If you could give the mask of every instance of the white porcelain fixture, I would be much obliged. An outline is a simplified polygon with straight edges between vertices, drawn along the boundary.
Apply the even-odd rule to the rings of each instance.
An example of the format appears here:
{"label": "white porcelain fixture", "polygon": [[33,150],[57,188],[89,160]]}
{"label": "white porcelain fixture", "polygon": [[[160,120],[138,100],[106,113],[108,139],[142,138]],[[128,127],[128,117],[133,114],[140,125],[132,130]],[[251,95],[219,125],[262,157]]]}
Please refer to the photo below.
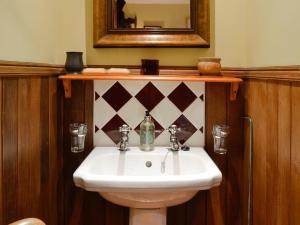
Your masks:
{"label": "white porcelain fixture", "polygon": [[[80,187],[86,190],[97,192],[104,198],[113,203],[131,208],[131,225],[137,224],[144,225],[157,224],[155,225],[165,224],[166,207],[177,205],[185,202],[189,200],[200,190],[204,190],[209,189],[220,184],[222,176],[220,171],[202,147],[191,147],[189,151],[181,151],[175,152],[169,151],[167,147],[155,147],[154,151],[148,152],[141,151],[138,147],[131,147],[129,151],[121,152],[115,147],[96,147],[83,162],[75,172],[73,176],[76,186]],[[150,221],[153,216],[153,212],[160,221]],[[140,220],[150,222],[148,223],[140,224]]]}

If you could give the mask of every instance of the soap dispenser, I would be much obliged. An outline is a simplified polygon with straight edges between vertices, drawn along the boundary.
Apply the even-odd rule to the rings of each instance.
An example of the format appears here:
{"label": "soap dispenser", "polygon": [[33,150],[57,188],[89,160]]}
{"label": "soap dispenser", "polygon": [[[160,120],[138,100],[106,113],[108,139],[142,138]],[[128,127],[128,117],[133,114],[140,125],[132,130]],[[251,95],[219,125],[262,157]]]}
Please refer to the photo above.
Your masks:
{"label": "soap dispenser", "polygon": [[149,111],[146,111],[146,114],[144,119],[140,125],[140,149],[144,151],[150,151],[154,149],[155,130],[155,126],[153,121],[149,113]]}

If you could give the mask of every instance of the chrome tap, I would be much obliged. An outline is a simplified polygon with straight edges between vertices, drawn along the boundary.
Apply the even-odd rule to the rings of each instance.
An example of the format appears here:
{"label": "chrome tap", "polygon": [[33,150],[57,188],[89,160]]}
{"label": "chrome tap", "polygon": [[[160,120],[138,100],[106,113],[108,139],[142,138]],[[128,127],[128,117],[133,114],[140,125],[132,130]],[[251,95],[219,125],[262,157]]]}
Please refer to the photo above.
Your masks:
{"label": "chrome tap", "polygon": [[127,124],[123,124],[120,128],[119,126],[119,131],[121,134],[121,139],[119,147],[120,152],[121,151],[125,151],[129,150],[128,147],[129,142],[129,138],[128,135],[131,130],[132,130]]}
{"label": "chrome tap", "polygon": [[170,136],[170,150],[174,151],[178,151],[180,147],[180,145],[176,136],[176,134],[179,130],[180,131],[182,130],[179,128],[174,124],[172,125],[167,129],[171,135]]}

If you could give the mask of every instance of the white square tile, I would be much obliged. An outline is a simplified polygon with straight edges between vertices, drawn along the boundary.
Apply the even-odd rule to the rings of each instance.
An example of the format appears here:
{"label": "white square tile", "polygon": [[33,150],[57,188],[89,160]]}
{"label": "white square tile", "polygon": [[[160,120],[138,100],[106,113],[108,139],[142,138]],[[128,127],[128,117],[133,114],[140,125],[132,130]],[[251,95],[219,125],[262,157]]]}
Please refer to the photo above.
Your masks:
{"label": "white square tile", "polygon": [[135,132],[137,131],[132,130],[129,134],[129,146],[139,146],[140,142],[140,136]]}
{"label": "white square tile", "polygon": [[134,96],[150,81],[119,81],[120,84],[133,96]]}
{"label": "white square tile", "polygon": [[118,112],[118,114],[133,130],[144,118],[145,112],[146,110],[142,104],[136,99],[135,98],[131,98]]}
{"label": "white square tile", "polygon": [[182,82],[164,82],[154,81],[152,82],[155,87],[157,87],[158,91],[159,89],[161,93],[166,97]]}
{"label": "white square tile", "polygon": [[203,94],[205,94],[205,83],[203,82],[185,82],[186,85],[192,90],[197,97],[198,98]]}
{"label": "white square tile", "polygon": [[185,145],[197,147],[204,147],[205,142],[204,138],[204,134],[202,134],[198,129],[185,143]]}
{"label": "white square tile", "polygon": [[116,144],[104,133],[101,129],[96,133],[94,133],[94,137],[93,142],[94,140],[94,146],[116,146]]}
{"label": "white square tile", "polygon": [[169,143],[170,135],[168,131],[165,131],[161,133],[155,140],[154,144],[157,146],[169,146]]}
{"label": "white square tile", "polygon": [[169,100],[166,98],[164,98],[150,113],[161,126],[166,129],[167,128],[178,118],[181,114],[180,110]]}
{"label": "white square tile", "polygon": [[202,126],[204,126],[205,120],[205,103],[198,98],[183,112],[183,115],[198,129]]}
{"label": "white square tile", "polygon": [[[161,126],[166,129],[182,114],[198,129],[187,141],[186,144],[192,146],[204,146],[204,135],[199,130],[202,125],[205,130],[205,102],[200,100],[199,96],[205,93],[205,87],[204,83],[183,82],[196,94],[197,98],[183,113],[167,98],[164,98],[150,113]],[[96,134],[93,130],[94,142],[94,146],[117,146],[101,129],[116,113],[114,109],[101,97],[98,100],[94,101],[94,124],[100,129]],[[136,98],[131,98],[118,112],[119,116],[131,127],[134,129],[144,118],[145,108]],[[149,82],[147,81],[118,81],[133,97]],[[153,84],[163,95],[168,96],[181,82],[155,82]],[[117,81],[95,81],[94,86],[94,90],[101,96]],[[163,131],[155,140],[155,145],[169,146],[169,132]],[[139,146],[139,136],[133,129],[129,135],[129,146]]]}
{"label": "white square tile", "polygon": [[94,83],[94,91],[98,93],[101,97],[110,87],[112,87],[115,82],[116,84],[116,81],[112,80],[95,80]]}
{"label": "white square tile", "polygon": [[116,112],[115,111],[103,98],[99,98],[95,103],[94,101],[94,125],[95,125],[100,129],[114,116]]}

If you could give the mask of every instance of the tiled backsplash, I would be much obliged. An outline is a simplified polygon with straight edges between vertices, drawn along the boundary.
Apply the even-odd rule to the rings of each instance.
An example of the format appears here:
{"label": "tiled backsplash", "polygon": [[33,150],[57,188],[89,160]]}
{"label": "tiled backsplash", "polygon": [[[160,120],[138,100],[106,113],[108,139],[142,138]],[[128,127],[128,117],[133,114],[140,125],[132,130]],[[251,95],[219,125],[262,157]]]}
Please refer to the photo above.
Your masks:
{"label": "tiled backsplash", "polygon": [[139,125],[143,119],[146,111],[148,109],[155,123],[155,145],[169,145],[169,133],[165,129],[174,124],[181,128],[181,132],[177,133],[181,144],[186,144],[190,146],[204,146],[204,139],[205,105],[204,97],[205,89],[204,83],[183,82],[129,81],[94,81],[94,146],[110,146],[118,144],[120,137],[118,129],[124,123],[128,124],[132,129],[129,135],[129,145],[134,146],[139,145]]}

